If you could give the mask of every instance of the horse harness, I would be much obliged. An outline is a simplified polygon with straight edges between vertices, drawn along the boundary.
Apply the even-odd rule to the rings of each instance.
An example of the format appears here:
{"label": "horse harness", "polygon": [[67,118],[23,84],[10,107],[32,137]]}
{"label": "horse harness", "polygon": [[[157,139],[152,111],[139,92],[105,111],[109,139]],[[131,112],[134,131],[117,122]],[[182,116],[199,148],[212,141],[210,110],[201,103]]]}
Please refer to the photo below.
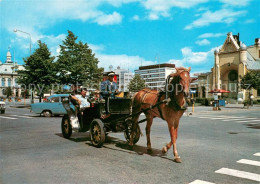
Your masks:
{"label": "horse harness", "polygon": [[[153,106],[151,105],[155,104],[158,109],[160,116],[163,120],[165,120],[163,116],[162,111],[160,105],[162,104],[159,104],[160,102],[161,97],[166,93],[162,91],[151,92],[153,91],[150,89],[143,89],[142,91],[146,92],[145,93],[142,97],[141,99],[141,103],[144,104],[149,104],[144,102],[144,101],[147,95],[149,94],[153,94],[157,96],[157,100],[155,97],[154,103],[150,104],[148,105]],[[152,108],[151,109],[152,111]]]}

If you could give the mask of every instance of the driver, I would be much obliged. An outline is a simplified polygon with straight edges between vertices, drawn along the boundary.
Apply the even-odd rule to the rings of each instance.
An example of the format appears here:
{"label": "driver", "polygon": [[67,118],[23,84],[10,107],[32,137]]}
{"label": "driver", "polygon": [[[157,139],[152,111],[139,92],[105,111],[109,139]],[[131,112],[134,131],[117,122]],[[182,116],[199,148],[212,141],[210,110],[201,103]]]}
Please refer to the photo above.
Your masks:
{"label": "driver", "polygon": [[108,79],[102,82],[101,85],[101,93],[102,97],[106,97],[111,96],[113,99],[115,96],[115,95],[118,91],[117,83],[116,83],[113,81],[115,73],[113,72],[109,72],[108,75]]}
{"label": "driver", "polygon": [[108,79],[102,82],[101,85],[101,97],[105,99],[105,106],[106,114],[110,113],[108,111],[108,99],[109,97],[114,98],[115,98],[115,96],[118,92],[118,90],[117,83],[116,83],[113,81],[115,73],[113,72],[109,72],[108,75]]}

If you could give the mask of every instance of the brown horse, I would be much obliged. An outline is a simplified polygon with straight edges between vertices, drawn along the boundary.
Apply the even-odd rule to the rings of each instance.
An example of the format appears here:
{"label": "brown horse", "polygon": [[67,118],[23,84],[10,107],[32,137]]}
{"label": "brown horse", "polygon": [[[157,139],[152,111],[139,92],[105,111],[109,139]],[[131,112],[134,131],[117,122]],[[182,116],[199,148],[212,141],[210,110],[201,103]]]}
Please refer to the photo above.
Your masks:
{"label": "brown horse", "polygon": [[[183,114],[185,109],[185,98],[188,96],[190,83],[191,82],[189,72],[190,72],[190,68],[187,69],[183,67],[179,67],[181,68],[176,68],[176,73],[173,73],[168,76],[167,79],[165,92],[159,92],[158,90],[144,89],[138,92],[133,98],[133,114],[137,113],[158,103],[164,101],[168,101],[167,103],[163,103],[155,108],[144,112],[147,120],[146,128],[147,146],[147,151],[152,152],[151,146],[150,133],[153,118],[158,117],[163,119],[167,121],[168,127],[170,134],[171,140],[166,146],[162,148],[162,152],[166,153],[171,147],[173,145],[174,160],[180,164],[181,160],[177,151],[176,140],[178,131],[179,121]],[[136,130],[137,124],[140,114],[132,118],[133,124],[133,130]],[[129,143],[130,146],[133,146],[133,135],[132,133]]]}

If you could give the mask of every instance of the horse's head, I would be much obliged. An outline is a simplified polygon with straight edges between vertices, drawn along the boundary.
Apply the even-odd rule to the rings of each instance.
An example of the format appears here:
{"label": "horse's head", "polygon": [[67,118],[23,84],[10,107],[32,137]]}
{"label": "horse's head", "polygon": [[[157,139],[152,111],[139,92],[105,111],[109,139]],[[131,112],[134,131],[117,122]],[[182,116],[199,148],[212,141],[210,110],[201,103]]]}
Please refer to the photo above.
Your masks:
{"label": "horse's head", "polygon": [[171,87],[169,88],[168,86],[168,90],[173,90],[175,87],[176,96],[179,92],[183,92],[186,97],[189,95],[189,89],[191,80],[190,77],[190,67],[187,69],[183,67],[179,68],[176,68],[177,72],[169,75],[168,78],[168,83]]}

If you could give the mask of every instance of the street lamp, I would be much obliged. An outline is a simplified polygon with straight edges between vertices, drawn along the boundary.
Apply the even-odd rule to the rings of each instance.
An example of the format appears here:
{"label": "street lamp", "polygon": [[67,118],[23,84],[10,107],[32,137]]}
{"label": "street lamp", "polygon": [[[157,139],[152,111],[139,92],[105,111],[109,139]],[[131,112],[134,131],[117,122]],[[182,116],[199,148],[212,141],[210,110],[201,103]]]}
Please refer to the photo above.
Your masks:
{"label": "street lamp", "polygon": [[14,32],[19,32],[29,35],[30,39],[30,56],[31,54],[31,34],[17,29],[14,29]]}
{"label": "street lamp", "polygon": [[[29,35],[30,41],[30,56],[31,54],[31,42],[32,38],[31,40],[31,34],[17,29],[14,29],[14,32],[19,32]],[[31,103],[34,103],[33,95],[33,91],[31,89]]]}

